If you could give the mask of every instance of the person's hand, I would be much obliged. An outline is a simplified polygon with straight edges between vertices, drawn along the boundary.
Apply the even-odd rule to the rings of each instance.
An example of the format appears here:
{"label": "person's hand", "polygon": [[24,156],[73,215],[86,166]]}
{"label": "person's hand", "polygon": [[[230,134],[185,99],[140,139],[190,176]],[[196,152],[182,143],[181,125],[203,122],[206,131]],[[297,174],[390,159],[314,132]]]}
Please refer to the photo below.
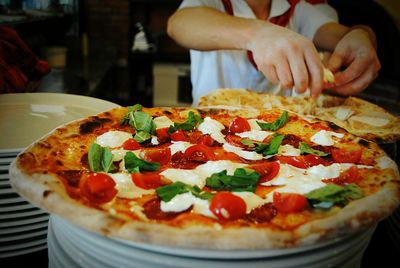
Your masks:
{"label": "person's hand", "polygon": [[[328,67],[335,75],[335,82],[328,86],[329,90],[342,95],[353,95],[359,93],[367,87],[377,76],[381,66],[375,50],[374,43],[371,39],[371,35],[366,30],[357,28],[348,32],[339,42],[329,60]],[[344,66],[345,70],[341,70]]]}
{"label": "person's hand", "polygon": [[256,33],[255,37],[250,43],[248,47],[253,54],[254,60],[257,65],[259,70],[273,83],[280,83],[283,88],[295,88],[298,93],[303,93],[309,88],[312,96],[316,97],[320,94],[323,87],[323,66],[318,53],[313,43],[305,37],[301,35],[282,27],[270,24],[266,24],[264,27],[260,27]]}

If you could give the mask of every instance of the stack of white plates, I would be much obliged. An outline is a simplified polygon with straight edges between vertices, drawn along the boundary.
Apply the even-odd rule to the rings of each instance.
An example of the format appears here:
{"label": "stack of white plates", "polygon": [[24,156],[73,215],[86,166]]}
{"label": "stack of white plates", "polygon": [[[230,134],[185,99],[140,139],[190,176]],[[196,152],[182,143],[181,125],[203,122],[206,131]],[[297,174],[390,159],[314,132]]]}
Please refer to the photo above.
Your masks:
{"label": "stack of white plates", "polygon": [[47,230],[49,215],[26,201],[13,190],[9,182],[9,165],[24,148],[56,127],[67,122],[111,109],[118,106],[113,103],[89,97],[65,94],[45,93],[20,93],[18,94],[0,94],[0,258],[14,257],[19,255],[26,254],[45,249],[47,245]]}
{"label": "stack of white plates", "polygon": [[33,206],[14,192],[9,182],[8,168],[11,162],[20,151],[19,150],[0,150],[0,257],[5,258],[38,251],[46,248],[47,224],[49,215],[43,211]]}
{"label": "stack of white plates", "polygon": [[368,244],[375,226],[364,232],[351,236],[311,246],[289,249],[267,250],[213,250],[178,248],[137,243],[109,238],[91,232],[76,226],[57,216],[52,215],[49,222],[48,241],[49,267],[94,267],[98,268],[121,267],[138,267],[143,268],[172,267],[176,268],[185,267],[224,267],[228,268],[257,267],[278,267],[282,268],[297,267],[360,267],[362,255]]}

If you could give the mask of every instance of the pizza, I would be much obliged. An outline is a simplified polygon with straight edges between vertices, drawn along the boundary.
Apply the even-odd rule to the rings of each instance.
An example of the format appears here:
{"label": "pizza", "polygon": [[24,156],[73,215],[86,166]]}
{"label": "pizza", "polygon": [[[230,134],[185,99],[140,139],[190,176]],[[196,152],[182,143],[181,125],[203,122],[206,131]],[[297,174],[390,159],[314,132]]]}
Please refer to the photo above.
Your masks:
{"label": "pizza", "polygon": [[330,121],[343,128],[355,135],[379,143],[392,143],[400,139],[400,117],[393,115],[377,105],[356,97],[349,97],[345,98],[341,97],[326,95],[321,95],[316,101],[309,96],[291,96],[287,97],[256,92],[244,89],[219,89],[211,93],[202,97],[199,102],[199,106],[231,106],[259,108],[279,108],[289,110],[304,115],[315,116],[320,119]]}
{"label": "pizza", "polygon": [[281,109],[195,108],[144,108],[140,104],[128,107],[121,107],[61,126],[27,148],[13,162],[10,169],[11,183],[18,193],[36,205],[89,230],[106,236],[143,243],[177,247],[228,250],[289,248],[318,243],[362,231],[389,215],[399,205],[400,197],[399,171],[395,163],[374,143],[352,135],[334,124],[316,119],[311,119]]}

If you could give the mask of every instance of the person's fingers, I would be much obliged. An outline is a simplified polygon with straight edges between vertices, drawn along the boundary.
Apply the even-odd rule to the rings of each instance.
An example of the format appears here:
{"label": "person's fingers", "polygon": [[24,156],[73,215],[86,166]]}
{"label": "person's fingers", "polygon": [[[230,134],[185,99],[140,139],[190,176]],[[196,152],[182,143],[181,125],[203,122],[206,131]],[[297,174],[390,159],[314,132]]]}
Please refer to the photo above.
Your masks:
{"label": "person's fingers", "polygon": [[361,92],[362,91],[377,77],[378,73],[376,72],[371,68],[353,80],[347,83],[337,86],[330,88],[329,89],[329,90],[341,95],[355,95]]}
{"label": "person's fingers", "polygon": [[276,72],[275,66],[271,64],[267,64],[267,65],[261,67],[260,70],[268,79],[271,83],[276,84],[280,83]]}
{"label": "person's fingers", "polygon": [[341,53],[335,51],[330,57],[328,61],[327,68],[333,72],[335,73],[336,72],[344,65],[345,59],[345,55],[344,55]]}
{"label": "person's fingers", "polygon": [[304,93],[307,89],[309,84],[309,79],[308,70],[304,59],[303,54],[298,51],[293,51],[289,56],[288,58],[291,71],[296,92],[300,93]]}
{"label": "person's fingers", "polygon": [[305,55],[306,65],[308,69],[309,75],[309,84],[310,92],[312,97],[318,97],[320,94],[322,90],[323,86],[323,66],[316,49],[309,49],[305,51]]}
{"label": "person's fingers", "polygon": [[335,84],[345,84],[350,82],[362,75],[362,73],[366,71],[366,69],[370,69],[371,66],[368,66],[369,62],[361,58],[357,58],[352,62],[351,63],[344,71],[336,73],[335,78]]}
{"label": "person's fingers", "polygon": [[293,86],[293,80],[289,64],[287,60],[285,59],[280,59],[276,64],[276,72],[279,80],[281,84],[284,89],[292,88]]}

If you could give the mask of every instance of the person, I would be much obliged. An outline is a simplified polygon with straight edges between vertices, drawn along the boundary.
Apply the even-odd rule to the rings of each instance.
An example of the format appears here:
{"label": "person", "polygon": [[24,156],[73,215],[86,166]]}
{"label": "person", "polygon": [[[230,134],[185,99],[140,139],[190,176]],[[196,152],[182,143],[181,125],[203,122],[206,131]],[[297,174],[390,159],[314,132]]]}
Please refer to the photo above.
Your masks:
{"label": "person", "polygon": [[[246,88],[261,92],[272,92],[277,84],[287,89],[294,88],[297,93],[303,93],[309,89],[311,96],[316,97],[325,89],[343,95],[355,95],[367,87],[376,77],[380,68],[380,63],[376,53],[376,39],[372,30],[363,24],[350,27],[338,24],[336,11],[323,1],[311,0],[184,0],[168,21],[167,34],[179,44],[190,49],[191,63],[191,74],[193,102],[195,106],[200,97],[218,88]],[[324,67],[320,57],[319,51],[327,52],[326,67],[334,73],[335,79],[334,83],[323,83]]]}
{"label": "person", "polygon": [[14,93],[31,92],[36,91],[42,78],[50,72],[51,68],[47,62],[38,58],[32,51],[15,30],[9,27],[0,25],[0,94],[5,93]]}

